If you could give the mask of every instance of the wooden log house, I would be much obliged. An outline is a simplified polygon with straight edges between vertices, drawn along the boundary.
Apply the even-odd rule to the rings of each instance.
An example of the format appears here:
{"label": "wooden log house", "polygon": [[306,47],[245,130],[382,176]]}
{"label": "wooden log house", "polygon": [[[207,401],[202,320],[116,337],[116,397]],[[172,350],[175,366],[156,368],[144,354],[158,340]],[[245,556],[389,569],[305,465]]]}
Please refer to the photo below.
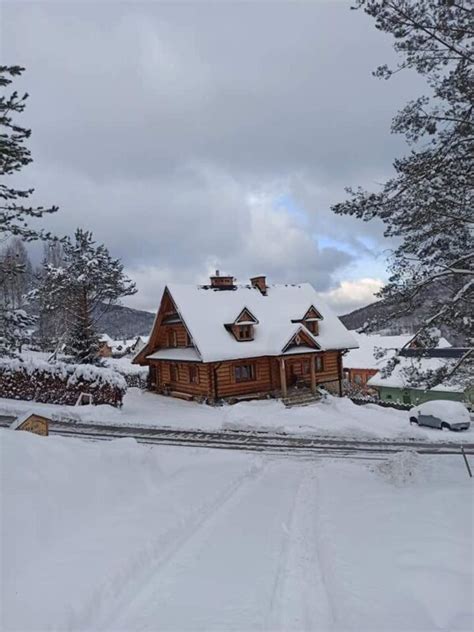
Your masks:
{"label": "wooden log house", "polygon": [[209,284],[200,286],[172,284],[165,288],[148,343],[134,358],[135,363],[149,366],[149,388],[159,393],[210,402],[256,396],[286,397],[293,388],[305,385],[314,392],[322,384],[337,393],[341,392],[342,370],[342,353],[347,349],[357,347],[357,343],[339,320],[319,298],[310,284],[267,285],[265,276],[253,277],[249,284],[237,285],[232,276],[224,276],[216,272]]}

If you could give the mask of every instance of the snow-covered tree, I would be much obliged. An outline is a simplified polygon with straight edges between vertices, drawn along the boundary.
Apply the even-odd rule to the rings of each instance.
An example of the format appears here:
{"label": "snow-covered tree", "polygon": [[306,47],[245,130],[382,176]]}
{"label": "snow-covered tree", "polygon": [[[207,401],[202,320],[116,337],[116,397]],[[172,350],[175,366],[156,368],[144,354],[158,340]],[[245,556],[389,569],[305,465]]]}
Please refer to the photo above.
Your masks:
{"label": "snow-covered tree", "polygon": [[[9,94],[0,96],[0,175],[2,179],[0,183],[0,243],[6,245],[12,237],[27,241],[48,237],[47,234],[29,224],[30,220],[57,211],[56,207],[47,208],[28,206],[25,203],[34,189],[20,189],[8,182],[8,178],[14,176],[32,161],[31,154],[25,143],[32,131],[22,127],[12,117],[23,112],[28,94],[20,95],[15,91]],[[32,322],[23,308],[7,298],[2,288],[3,300],[0,301],[0,357],[14,354],[21,345]],[[0,285],[19,286],[18,278],[26,272],[25,264],[12,257],[0,260]],[[0,66],[0,88],[7,88],[15,78],[25,70],[19,66]]]}
{"label": "snow-covered tree", "polygon": [[57,305],[67,311],[67,348],[77,362],[94,364],[100,362],[98,355],[99,342],[97,332],[97,323],[108,308],[122,297],[131,295],[136,292],[135,284],[125,275],[120,260],[112,258],[104,244],[97,245],[93,238],[92,233],[78,228],[73,239],[64,239],[62,259],[58,264],[48,263],[44,266],[41,286],[38,290],[39,297],[53,311]]}
{"label": "snow-covered tree", "polygon": [[[400,244],[392,254],[389,281],[378,295],[396,317],[411,313],[425,298],[424,288],[436,286],[440,289],[417,333],[435,343],[443,326],[462,334],[471,346],[473,338],[474,258],[473,225],[474,128],[473,123],[474,85],[472,80],[473,36],[472,5],[464,0],[357,0],[356,5],[375,19],[376,28],[391,34],[395,39],[394,48],[402,56],[398,67],[391,69],[383,64],[373,74],[386,79],[405,69],[415,70],[425,78],[429,89],[428,94],[408,103],[395,117],[392,124],[392,132],[404,134],[411,148],[409,154],[394,161],[395,175],[389,179],[375,192],[347,189],[351,199],[333,206],[335,213],[352,215],[367,221],[378,218],[385,224],[385,236],[398,238]],[[460,370],[473,360],[469,351],[455,369]],[[378,329],[381,324],[375,318],[365,329]],[[447,377],[441,374],[429,377],[432,384]]]}
{"label": "snow-covered tree", "polygon": [[68,328],[68,312],[61,293],[56,283],[56,275],[51,272],[63,268],[65,264],[64,259],[63,245],[61,241],[49,241],[45,242],[42,262],[36,274],[36,287],[32,295],[38,317],[38,342],[41,349],[47,351],[58,349],[65,343],[65,339]]}
{"label": "snow-covered tree", "polygon": [[[23,242],[18,238],[12,238],[7,244],[0,254],[0,302],[4,305],[10,304],[14,309],[24,307],[28,292],[32,289],[33,279],[33,268],[26,248]],[[21,273],[11,273],[11,271],[17,269],[21,270]]]}

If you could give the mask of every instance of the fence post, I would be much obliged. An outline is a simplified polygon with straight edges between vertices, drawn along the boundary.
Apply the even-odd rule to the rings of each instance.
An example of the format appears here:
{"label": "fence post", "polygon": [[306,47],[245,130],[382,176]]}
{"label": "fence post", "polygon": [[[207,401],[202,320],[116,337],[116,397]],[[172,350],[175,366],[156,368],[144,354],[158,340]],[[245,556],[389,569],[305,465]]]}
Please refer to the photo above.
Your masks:
{"label": "fence post", "polygon": [[470,477],[472,478],[472,472],[466,456],[463,445],[462,447],[461,445],[461,452],[464,459],[464,461]]}

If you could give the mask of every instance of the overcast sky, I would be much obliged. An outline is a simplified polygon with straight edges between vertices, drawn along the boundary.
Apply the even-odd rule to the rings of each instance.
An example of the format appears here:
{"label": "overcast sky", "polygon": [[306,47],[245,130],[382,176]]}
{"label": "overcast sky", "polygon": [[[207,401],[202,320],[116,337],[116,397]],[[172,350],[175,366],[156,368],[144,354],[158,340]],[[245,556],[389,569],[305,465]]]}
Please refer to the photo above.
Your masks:
{"label": "overcast sky", "polygon": [[243,279],[263,272],[274,282],[310,281],[341,314],[372,301],[372,294],[386,278],[386,256],[391,244],[382,238],[382,226],[332,214],[330,205],[345,198],[345,185],[375,187],[390,174],[393,158],[404,151],[403,139],[390,135],[390,119],[399,107],[421,91],[417,78],[403,73],[386,82],[370,75],[377,64],[394,61],[390,37],[377,31],[371,19],[342,0],[327,2],[166,3],[152,2],[1,3],[1,63],[22,64],[27,70],[15,86],[31,93],[21,122],[33,129],[30,145],[35,162],[22,172],[22,184],[36,187],[36,202],[60,205],[60,211],[46,223],[59,234],[71,233],[77,226],[91,229],[125,265],[128,274],[137,282],[139,293],[125,302],[134,307],[155,310],[166,281],[202,282],[215,267]]}

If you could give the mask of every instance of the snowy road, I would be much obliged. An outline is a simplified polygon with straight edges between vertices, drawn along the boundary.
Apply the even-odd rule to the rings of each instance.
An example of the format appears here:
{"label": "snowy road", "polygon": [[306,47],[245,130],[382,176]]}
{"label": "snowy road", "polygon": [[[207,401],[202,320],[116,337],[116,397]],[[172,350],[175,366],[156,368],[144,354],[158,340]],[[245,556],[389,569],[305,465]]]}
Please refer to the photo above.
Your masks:
{"label": "snowy road", "polygon": [[327,628],[330,613],[324,586],[311,552],[311,541],[305,538],[311,530],[312,503],[308,501],[315,492],[310,465],[270,461],[254,478],[247,479],[233,491],[167,561],[157,564],[151,575],[138,589],[135,597],[120,610],[106,628],[112,630],[187,630],[308,629]]}
{"label": "snowy road", "polygon": [[55,436],[46,438],[2,430],[1,542],[2,566],[0,628],[6,632],[115,632],[215,630],[299,630],[324,632],[468,630],[472,617],[472,510],[473,488],[460,456],[391,455],[382,461],[363,462],[344,459],[298,458],[293,456],[138,444],[132,439],[93,442]]}

